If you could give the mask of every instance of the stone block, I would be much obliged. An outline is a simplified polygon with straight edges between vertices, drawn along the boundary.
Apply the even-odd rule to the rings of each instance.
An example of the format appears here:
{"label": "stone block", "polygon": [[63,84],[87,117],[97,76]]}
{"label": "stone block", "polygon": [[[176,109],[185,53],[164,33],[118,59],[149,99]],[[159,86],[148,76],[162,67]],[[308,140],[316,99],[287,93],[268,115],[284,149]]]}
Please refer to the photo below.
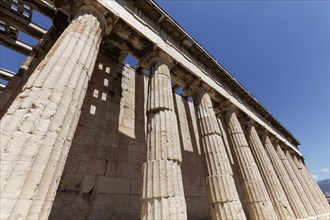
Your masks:
{"label": "stone block", "polygon": [[79,192],[81,187],[83,175],[82,174],[78,174],[64,173],[62,176],[60,184],[58,188],[58,191],[64,191],[75,192]]}
{"label": "stone block", "polygon": [[185,196],[201,197],[205,197],[207,196],[206,189],[204,186],[188,185],[184,185],[184,190]]}
{"label": "stone block", "polygon": [[135,135],[134,128],[129,127],[122,125],[120,125],[119,128],[119,132],[124,135],[127,135],[128,137],[135,138]]}
{"label": "stone block", "polygon": [[66,172],[71,173],[76,173],[79,167],[80,157],[80,156],[69,155],[67,158],[66,165],[65,163],[65,168]]}
{"label": "stone block", "polygon": [[127,163],[128,162],[124,162],[122,163],[117,163],[116,176],[128,178],[136,178],[141,177],[142,168],[141,167],[132,165]]}
{"label": "stone block", "polygon": [[53,204],[51,214],[50,212],[49,218],[50,220],[67,219],[65,220],[82,219],[87,219],[89,214],[91,211],[91,207],[88,201],[83,198],[81,194],[70,194],[59,192],[58,192],[55,200]]}
{"label": "stone block", "polygon": [[187,208],[188,219],[196,220],[200,220],[211,219],[210,207],[209,206],[208,201],[206,197],[191,197],[187,196],[186,198]]}
{"label": "stone block", "polygon": [[127,141],[122,141],[120,145],[120,148],[118,154],[118,161],[122,162],[126,162],[133,165],[142,165],[146,158],[146,149],[144,144],[143,143],[131,142]]}
{"label": "stone block", "polygon": [[99,194],[101,195],[97,195],[93,203],[93,205],[90,213],[89,214],[88,219],[112,219],[113,213],[113,206],[114,202],[113,195],[107,194]]}
{"label": "stone block", "polygon": [[128,194],[129,192],[130,183],[130,179],[126,178],[111,177],[105,176],[97,176],[93,193],[94,194],[106,193],[111,194]]}
{"label": "stone block", "polygon": [[107,166],[106,160],[89,159],[88,161],[88,165],[87,169],[86,174],[94,175],[98,175],[102,176],[105,175],[106,170]]}
{"label": "stone block", "polygon": [[113,161],[107,161],[107,165],[105,175],[108,176],[115,176],[116,174],[116,170],[117,164]]}
{"label": "stone block", "polygon": [[[192,172],[183,172],[183,181],[184,185],[191,185],[200,186],[202,185],[201,180],[201,178],[205,178],[205,177],[197,175],[196,174],[195,172],[191,173]],[[186,189],[185,190],[186,192]]]}
{"label": "stone block", "polygon": [[113,219],[139,219],[139,215],[141,207],[141,200],[140,196],[129,196],[115,195],[113,198],[115,202],[114,203],[114,215]]}
{"label": "stone block", "polygon": [[90,175],[84,175],[83,177],[82,184],[80,192],[83,193],[89,193],[93,190],[95,183],[95,178],[97,177]]}
{"label": "stone block", "polygon": [[142,184],[141,179],[131,179],[130,186],[130,195],[141,195],[142,189]]}
{"label": "stone block", "polygon": [[105,159],[107,161],[116,161],[118,157],[118,149],[110,146],[103,146],[102,149],[102,154],[100,155],[100,159]]}

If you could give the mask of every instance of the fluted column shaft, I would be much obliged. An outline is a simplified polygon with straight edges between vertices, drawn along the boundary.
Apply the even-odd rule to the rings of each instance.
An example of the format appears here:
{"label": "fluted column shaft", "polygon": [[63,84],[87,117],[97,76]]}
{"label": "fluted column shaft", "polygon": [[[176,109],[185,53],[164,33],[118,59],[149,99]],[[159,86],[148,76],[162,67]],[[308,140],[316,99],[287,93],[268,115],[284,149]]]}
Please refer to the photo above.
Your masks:
{"label": "fluted column shaft", "polygon": [[1,120],[1,219],[47,219],[53,202],[66,159],[79,118],[81,105],[82,105],[98,52],[102,35],[101,20],[92,11],[87,13],[85,8],[82,8],[43,60],[32,74],[27,83]]}
{"label": "fluted column shaft", "polygon": [[252,122],[251,122],[246,125],[246,130],[247,138],[251,148],[252,153],[256,161],[264,181],[277,215],[279,219],[294,219],[295,217],[291,207],[284,191],[276,173],[272,164],[265,150],[257,132]]}
{"label": "fluted column shaft", "polygon": [[197,125],[198,124],[203,151],[203,155],[205,160],[207,170],[206,183],[208,198],[211,210],[212,219],[246,219],[238,194],[236,190],[233,176],[233,172],[230,163],[225,147],[220,129],[213,109],[211,100],[208,94],[204,90],[203,88],[199,88],[193,97],[198,119]]}
{"label": "fluted column shaft", "polygon": [[304,178],[293,160],[293,159],[289,150],[286,150],[285,153],[289,162],[297,177],[302,187],[316,214],[317,215],[321,215],[325,213],[326,212],[321,202],[317,196],[317,194],[312,193],[313,188],[312,188]]}
{"label": "fluted column shaft", "polygon": [[276,152],[276,151],[268,135],[264,135],[263,140],[264,146],[272,163],[274,167],[278,177],[286,194],[289,202],[294,213],[297,219],[298,218],[303,218],[308,217],[308,215],[295,187],[288,174],[284,166]]}
{"label": "fluted column shaft", "polygon": [[181,168],[180,164],[182,160],[180,144],[178,132],[177,120],[173,105],[173,96],[172,92],[170,72],[168,64],[164,59],[160,58],[150,62],[151,66],[151,74],[149,79],[147,117],[148,121],[147,130],[147,161],[143,165],[143,179],[141,219],[186,219],[186,205],[184,195]]}
{"label": "fluted column shaft", "polygon": [[302,161],[303,160],[298,159],[296,155],[292,155],[293,159],[296,165],[296,166],[304,179],[310,190],[312,190],[312,195],[315,196],[315,200],[316,200],[323,206],[325,213],[330,213],[330,207],[328,202],[325,196],[318,185],[317,184],[315,180],[305,165]]}
{"label": "fluted column shaft", "polygon": [[315,216],[316,214],[310,202],[297,177],[289,162],[280,145],[278,144],[277,143],[276,150],[278,155],[284,166],[285,167],[290,178],[293,183],[294,187],[295,187],[300,198],[309,216]]}
{"label": "fluted column shaft", "polygon": [[243,188],[243,191],[249,214],[251,219],[277,219],[275,211],[268,195],[267,190],[263,181],[260,173],[244,134],[241,126],[236,114],[235,111],[228,111],[226,115],[228,127],[229,134],[237,163]]}

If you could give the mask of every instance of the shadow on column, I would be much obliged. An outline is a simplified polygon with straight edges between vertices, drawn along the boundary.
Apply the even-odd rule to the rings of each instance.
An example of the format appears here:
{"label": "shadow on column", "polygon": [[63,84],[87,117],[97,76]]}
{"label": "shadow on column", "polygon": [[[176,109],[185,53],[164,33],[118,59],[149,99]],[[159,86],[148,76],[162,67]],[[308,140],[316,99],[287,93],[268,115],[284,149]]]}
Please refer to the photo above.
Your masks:
{"label": "shadow on column", "polygon": [[[236,166],[237,162],[237,157],[236,159],[235,155],[232,143],[231,138],[229,138],[229,132],[226,124],[223,117],[218,117],[220,116],[216,117],[219,119],[218,122],[218,124],[220,119],[221,127],[222,126],[225,133],[225,134],[222,135],[222,137],[226,146],[226,148],[227,154],[232,156],[233,161],[231,161],[231,166],[232,168],[235,185],[236,188],[239,196],[239,200],[241,201],[242,206],[244,210],[245,216],[246,214],[247,219],[250,219],[246,203],[244,197],[242,186],[242,182],[241,182],[238,170],[237,171],[238,167]],[[226,141],[225,139],[226,136]]]}
{"label": "shadow on column", "polygon": [[105,55],[99,54],[90,83],[88,87],[77,129],[74,136],[72,144],[65,166],[50,215],[48,219],[110,219],[118,214],[114,211],[118,205],[123,203],[121,194],[129,194],[131,179],[121,177],[118,173],[120,156],[120,136],[118,132],[121,96],[122,92],[121,86],[122,80],[122,64],[114,63]]}
{"label": "shadow on column", "polygon": [[[196,123],[196,118],[194,119],[192,118],[191,111],[195,112],[192,103],[178,94],[173,94],[174,100],[174,106],[177,117],[178,122],[178,126],[182,156],[182,162],[181,166],[182,172],[183,184],[186,202],[187,204],[187,211],[188,219],[211,219],[210,212],[209,203],[208,205],[205,183],[204,164],[201,157],[200,151],[197,144],[197,138],[193,124],[194,123]],[[197,124],[196,127],[197,130]]]}

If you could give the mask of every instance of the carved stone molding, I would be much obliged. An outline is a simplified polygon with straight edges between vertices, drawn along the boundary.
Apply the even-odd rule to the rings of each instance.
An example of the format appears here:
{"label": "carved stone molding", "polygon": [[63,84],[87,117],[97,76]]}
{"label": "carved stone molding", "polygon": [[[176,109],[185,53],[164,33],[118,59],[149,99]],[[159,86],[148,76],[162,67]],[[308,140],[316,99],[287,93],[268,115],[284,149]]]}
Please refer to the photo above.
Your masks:
{"label": "carved stone molding", "polygon": [[106,8],[97,1],[85,0],[54,0],[55,7],[62,12],[70,17],[70,20],[74,19],[77,14],[92,14],[97,17],[99,21],[101,24],[101,28],[103,31],[103,35],[108,36],[113,28],[115,22],[118,18],[118,16],[114,14],[109,12]]}
{"label": "carved stone molding", "polygon": [[94,6],[92,5],[80,5],[73,7],[73,8],[71,16],[71,19],[76,19],[78,16],[86,14],[91,14],[95,16],[98,20],[100,22],[100,26],[104,34],[107,29],[108,23],[109,25],[110,23],[111,27],[112,20],[110,16],[109,21],[106,20],[102,12]]}
{"label": "carved stone molding", "polygon": [[200,78],[196,78],[192,83],[186,84],[186,85],[183,90],[183,97],[187,97],[191,96],[194,92],[195,93],[198,88],[203,86],[202,82],[201,84],[201,80]]}
{"label": "carved stone molding", "polygon": [[215,106],[215,112],[217,116],[225,114],[226,115],[230,113],[235,112],[237,113],[239,109],[234,105],[233,105],[229,99],[227,99],[223,101],[217,104],[219,105]]}
{"label": "carved stone molding", "polygon": [[173,67],[174,63],[173,59],[167,54],[164,52],[158,49],[155,49],[150,53],[141,61],[140,65],[142,68],[149,69],[155,64],[159,62],[161,62],[167,65],[170,70]]}

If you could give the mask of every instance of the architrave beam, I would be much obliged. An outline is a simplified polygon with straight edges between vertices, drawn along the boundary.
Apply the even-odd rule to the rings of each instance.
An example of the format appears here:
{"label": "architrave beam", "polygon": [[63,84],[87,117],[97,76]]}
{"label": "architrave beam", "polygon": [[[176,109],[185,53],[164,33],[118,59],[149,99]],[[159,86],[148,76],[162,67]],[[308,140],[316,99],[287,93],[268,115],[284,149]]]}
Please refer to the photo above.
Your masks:
{"label": "architrave beam", "polygon": [[[252,118],[258,123],[262,126],[264,126],[268,131],[274,135],[281,141],[292,148],[298,155],[302,155],[301,154],[298,149],[282,134],[277,131],[278,129],[274,128],[263,121],[255,112],[251,111],[248,107],[243,104],[232,94],[223,87],[223,86],[200,67],[193,62],[187,58],[187,55],[183,53],[170,42],[168,41],[164,41],[158,34],[154,32],[152,27],[148,23],[142,22],[133,15],[135,14],[128,11],[116,1],[98,0],[99,4],[100,3],[110,11],[118,16],[130,26],[135,28],[136,30],[153,43],[159,48],[171,56],[175,60],[183,66],[192,74],[201,79],[204,83],[213,88],[216,92],[220,94],[225,98],[229,100],[242,111],[244,112]],[[234,81],[238,84],[237,80],[233,79],[231,80]]]}

